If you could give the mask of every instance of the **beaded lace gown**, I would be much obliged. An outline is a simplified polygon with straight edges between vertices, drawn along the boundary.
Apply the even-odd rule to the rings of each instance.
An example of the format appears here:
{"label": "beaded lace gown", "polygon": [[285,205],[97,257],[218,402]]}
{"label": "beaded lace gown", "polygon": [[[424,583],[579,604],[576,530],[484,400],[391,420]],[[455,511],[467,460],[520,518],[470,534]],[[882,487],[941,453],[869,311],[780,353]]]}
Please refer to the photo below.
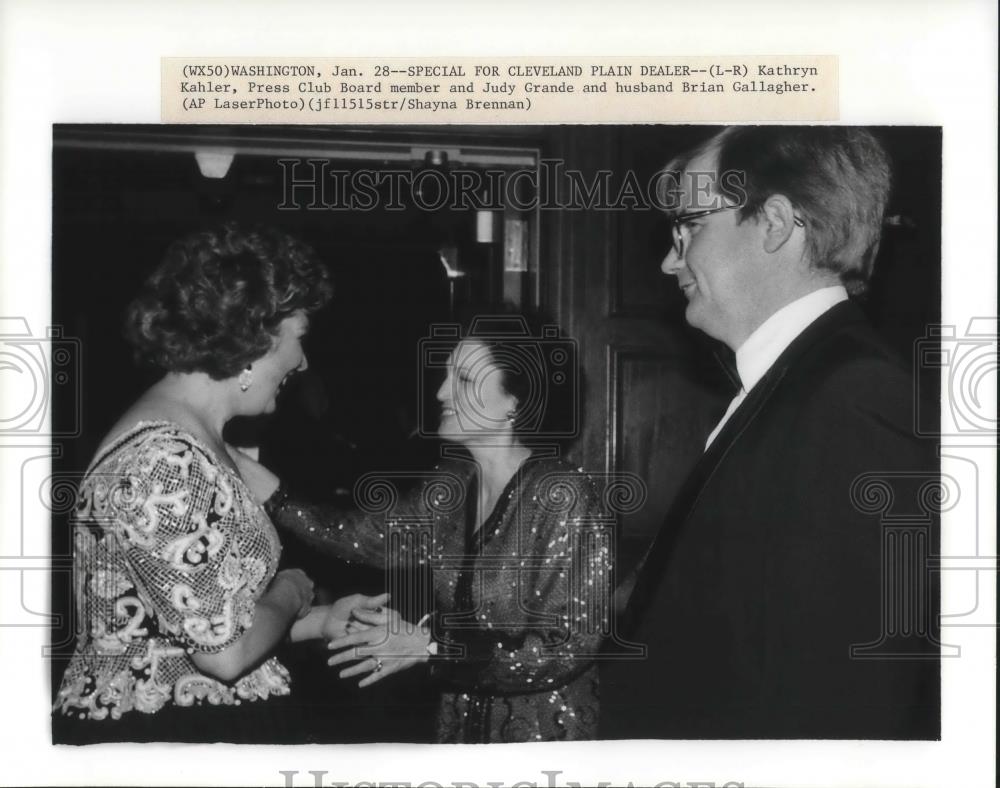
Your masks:
{"label": "beaded lace gown", "polygon": [[[92,723],[90,730],[125,719],[122,737],[127,740],[153,715],[166,721],[179,708],[181,730],[153,729],[148,738],[194,740],[198,712],[185,708],[202,704],[208,707],[232,706],[289,694],[289,674],[273,656],[230,685],[201,673],[191,658],[194,652],[216,653],[233,644],[253,624],[255,605],[276,572],[281,549],[273,524],[240,479],[192,436],[170,422],[142,422],[116,440],[96,458],[81,483],[71,523],[74,533],[74,580],[79,638],[55,700],[55,713]],[[226,731],[201,731],[208,739],[232,740]]]}
{"label": "beaded lace gown", "polygon": [[449,460],[427,475],[408,495],[398,495],[392,478],[365,477],[355,492],[364,511],[351,512],[298,502],[279,493],[267,505],[276,525],[317,548],[344,560],[378,568],[429,563],[433,592],[432,638],[439,643],[438,655],[430,659],[432,678],[442,686],[437,735],[439,742],[512,742],[586,739],[595,737],[598,708],[598,683],[595,659],[608,626],[611,602],[611,522],[603,512],[597,486],[591,477],[561,460],[529,458],[511,479],[494,510],[475,534],[466,525],[475,522],[476,467],[471,461]]}

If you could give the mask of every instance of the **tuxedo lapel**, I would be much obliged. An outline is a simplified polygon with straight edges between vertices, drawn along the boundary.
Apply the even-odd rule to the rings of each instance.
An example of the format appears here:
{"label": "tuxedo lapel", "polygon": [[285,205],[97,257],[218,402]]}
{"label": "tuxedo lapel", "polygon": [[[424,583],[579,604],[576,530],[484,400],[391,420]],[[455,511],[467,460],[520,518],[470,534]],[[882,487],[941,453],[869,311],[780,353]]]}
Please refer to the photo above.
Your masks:
{"label": "tuxedo lapel", "polygon": [[834,306],[809,325],[784,351],[732,415],[689,474],[667,513],[663,524],[636,570],[634,585],[625,607],[623,626],[626,635],[638,621],[672,551],[678,537],[690,514],[698,502],[707,484],[743,433],[762,412],[789,370],[818,343],[852,323],[864,323],[865,319],[859,308],[852,302],[846,301]]}

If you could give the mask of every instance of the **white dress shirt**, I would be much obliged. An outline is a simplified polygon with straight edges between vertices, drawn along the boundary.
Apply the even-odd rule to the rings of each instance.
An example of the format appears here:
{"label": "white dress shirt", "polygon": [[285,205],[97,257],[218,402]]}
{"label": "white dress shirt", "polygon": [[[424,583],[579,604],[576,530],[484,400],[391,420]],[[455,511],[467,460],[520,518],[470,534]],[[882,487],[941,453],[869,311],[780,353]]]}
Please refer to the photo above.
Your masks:
{"label": "white dress shirt", "polygon": [[760,381],[784,350],[813,322],[832,307],[848,298],[847,292],[843,286],[837,285],[816,290],[794,301],[777,311],[758,327],[736,351],[736,364],[742,387],[719,422],[707,438],[705,446],[706,450],[755,385]]}

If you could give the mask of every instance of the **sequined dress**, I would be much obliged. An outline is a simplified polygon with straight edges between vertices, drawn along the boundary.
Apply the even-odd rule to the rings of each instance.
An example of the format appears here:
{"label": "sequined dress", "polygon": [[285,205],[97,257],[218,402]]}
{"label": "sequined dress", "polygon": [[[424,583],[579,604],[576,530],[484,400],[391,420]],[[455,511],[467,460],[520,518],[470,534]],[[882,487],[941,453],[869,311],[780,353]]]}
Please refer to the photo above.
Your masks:
{"label": "sequined dress", "polygon": [[611,596],[611,521],[604,513],[597,484],[590,476],[561,460],[529,458],[513,477],[477,533],[468,533],[476,506],[477,470],[471,461],[450,460],[427,474],[407,496],[398,493],[403,480],[375,475],[363,478],[355,490],[359,511],[348,512],[280,497],[269,502],[275,524],[315,547],[344,560],[380,568],[428,563],[433,590],[432,638],[438,643],[438,655],[430,659],[432,679],[441,685],[437,738],[441,742],[511,742],[589,739],[595,736],[598,710],[598,681],[595,659],[608,626]]}
{"label": "sequined dress", "polygon": [[201,673],[191,658],[194,652],[217,653],[236,642],[253,623],[255,604],[274,575],[282,549],[273,526],[242,481],[192,436],[169,422],[141,422],[97,456],[81,482],[71,523],[74,533],[74,578],[78,640],[55,701],[55,713],[92,721],[112,721],[196,705],[229,706],[289,694],[289,674],[274,657],[230,685]]}

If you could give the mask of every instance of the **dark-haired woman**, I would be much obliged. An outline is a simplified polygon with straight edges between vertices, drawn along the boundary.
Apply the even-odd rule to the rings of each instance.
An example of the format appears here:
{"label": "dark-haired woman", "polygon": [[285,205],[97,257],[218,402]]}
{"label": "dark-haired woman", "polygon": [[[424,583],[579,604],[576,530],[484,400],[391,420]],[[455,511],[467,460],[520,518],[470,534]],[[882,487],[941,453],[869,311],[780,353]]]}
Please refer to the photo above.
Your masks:
{"label": "dark-haired woman", "polygon": [[[426,550],[410,549],[410,561],[430,561],[435,610],[424,622],[405,622],[393,611],[358,610],[348,633],[333,639],[331,665],[346,665],[340,677],[361,676],[362,687],[402,670],[429,661],[432,677],[442,690],[436,735],[439,742],[516,742],[586,739],[595,737],[598,707],[596,656],[609,622],[611,601],[611,559],[609,526],[596,480],[550,453],[532,450],[523,434],[538,427],[531,414],[538,404],[539,371],[516,361],[525,343],[523,337],[472,338],[459,342],[448,359],[447,376],[437,395],[441,405],[440,436],[467,449],[467,459],[446,460],[409,498],[401,499],[383,519],[362,512],[346,513],[300,503],[276,491],[267,504],[277,525],[334,557],[385,567],[389,544],[411,545],[426,537]],[[254,480],[266,495],[267,480]],[[423,536],[404,534],[422,528]]]}
{"label": "dark-haired woman", "polygon": [[103,440],[81,484],[73,519],[78,641],[55,700],[54,739],[73,743],[132,740],[280,740],[280,732],[268,731],[261,701],[289,694],[289,674],[272,653],[285,636],[301,639],[342,631],[349,609],[365,602],[360,596],[311,611],[312,581],[298,569],[276,570],[281,549],[274,527],[240,476],[241,455],[223,441],[223,427],[233,417],[271,412],[283,382],[307,365],[301,342],[309,327],[309,316],[330,298],[329,276],[306,245],[272,229],[246,231],[229,224],[219,230],[192,235],[173,244],[128,311],[126,332],[139,360],[158,366],[165,374],[124,413]]}

